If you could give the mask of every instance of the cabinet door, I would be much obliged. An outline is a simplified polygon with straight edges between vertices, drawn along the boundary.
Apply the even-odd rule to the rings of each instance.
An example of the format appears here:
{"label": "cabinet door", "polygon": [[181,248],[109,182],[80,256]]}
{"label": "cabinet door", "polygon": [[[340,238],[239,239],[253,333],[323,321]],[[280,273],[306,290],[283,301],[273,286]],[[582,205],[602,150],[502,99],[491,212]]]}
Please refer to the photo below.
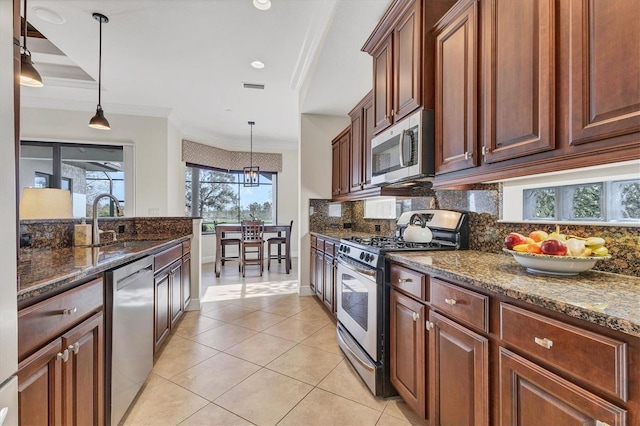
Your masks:
{"label": "cabinet door", "polygon": [[374,124],[374,133],[378,133],[388,127],[393,122],[390,113],[393,108],[392,87],[393,83],[392,76],[392,35],[389,35],[382,43],[376,51],[372,53],[373,59],[373,72]]}
{"label": "cabinet door", "polygon": [[555,149],[555,20],[554,0],[527,1],[523,2],[489,0],[483,3],[484,42],[483,59],[483,145],[485,150],[484,161],[490,163]]}
{"label": "cabinet door", "polygon": [[436,173],[442,173],[465,169],[478,165],[477,134],[477,119],[478,115],[477,102],[477,2],[473,0],[448,24],[436,32],[436,91],[435,114],[436,124],[435,133],[436,143],[435,152],[436,158],[435,163]]}
{"label": "cabinet door", "polygon": [[569,145],[576,145],[640,132],[640,2],[625,0],[609,0],[605,2],[589,1],[568,1],[569,13],[569,73],[570,105],[568,109],[570,121],[569,130]]}
{"label": "cabinet door", "polygon": [[374,117],[373,98],[371,92],[363,107],[363,158],[362,165],[363,187],[364,189],[372,187],[371,183],[372,175],[372,161],[371,142],[374,135]]}
{"label": "cabinet door", "polygon": [[62,364],[64,406],[63,411],[63,423],[69,425],[99,425],[104,424],[104,316],[101,312],[86,320],[63,335],[62,340],[63,348],[67,348],[69,356],[68,361]]}
{"label": "cabinet door", "polygon": [[27,358],[19,364],[18,379],[19,425],[62,425],[62,399],[63,395],[62,388],[62,374],[63,352],[61,339],[58,338]]}
{"label": "cabinet door", "polygon": [[332,313],[334,310],[335,285],[334,264],[334,258],[325,254],[324,257],[324,292],[322,300],[325,305]]}
{"label": "cabinet door", "polygon": [[391,121],[396,122],[412,112],[422,104],[421,51],[422,46],[421,37],[421,1],[413,1],[412,7],[405,13],[396,27],[393,34],[393,84],[392,91],[393,95],[392,116]]}
{"label": "cabinet door", "polygon": [[315,269],[316,275],[315,279],[316,289],[316,294],[322,302],[324,299],[324,257],[324,253],[320,251],[316,251],[315,256],[316,257],[315,264],[316,262]]}
{"label": "cabinet door", "polygon": [[573,426],[594,425],[623,425],[627,423],[627,412],[620,408],[563,379],[535,364],[503,348],[500,348],[499,366],[500,382],[500,413],[503,425],[536,426],[541,424]]}
{"label": "cabinet door", "polygon": [[336,142],[332,144],[332,195],[340,195],[340,169],[341,165],[340,160],[340,144],[337,140]]}
{"label": "cabinet door", "polygon": [[392,289],[390,293],[390,380],[393,385],[405,402],[424,418],[427,418],[426,361],[426,332],[425,325],[426,306]]}
{"label": "cabinet door", "polygon": [[363,142],[362,138],[363,132],[363,119],[362,110],[360,109],[351,116],[350,138],[351,138],[350,152],[351,156],[350,169],[351,174],[350,183],[350,192],[354,192],[362,189],[362,164]]}
{"label": "cabinet door", "polygon": [[183,257],[182,270],[182,283],[183,305],[183,310],[186,311],[186,309],[189,304],[191,296],[191,287],[190,289],[191,281],[191,258],[190,254]]}
{"label": "cabinet door", "polygon": [[310,257],[310,289],[315,292],[316,286],[317,288],[316,277],[317,276],[316,269],[317,268],[316,261],[316,254],[317,250],[315,248],[311,248]]}
{"label": "cabinet door", "polygon": [[345,194],[349,193],[350,185],[349,181],[350,179],[351,160],[350,155],[351,144],[350,143],[350,136],[348,132],[339,140],[340,148],[340,162],[339,160],[340,168],[340,194]]}
{"label": "cabinet door", "polygon": [[170,295],[171,329],[178,319],[182,316],[183,310],[182,281],[182,260],[180,259],[171,266],[170,271],[170,278],[169,282],[170,286]]}
{"label": "cabinet door", "polygon": [[154,277],[155,289],[155,334],[154,332],[155,342],[154,354],[159,349],[170,331],[170,299],[169,295],[170,289],[170,284],[169,271],[165,269]]}
{"label": "cabinet door", "polygon": [[429,345],[430,355],[430,412],[432,425],[489,425],[488,378],[488,339],[432,311],[430,315],[430,341]]}

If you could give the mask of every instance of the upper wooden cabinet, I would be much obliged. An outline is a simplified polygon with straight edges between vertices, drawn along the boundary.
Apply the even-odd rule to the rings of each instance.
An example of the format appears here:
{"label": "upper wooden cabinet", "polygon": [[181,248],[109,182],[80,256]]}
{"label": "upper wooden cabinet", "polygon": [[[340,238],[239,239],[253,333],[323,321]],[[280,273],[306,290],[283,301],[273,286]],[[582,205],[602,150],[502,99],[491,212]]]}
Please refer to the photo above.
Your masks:
{"label": "upper wooden cabinet", "polygon": [[332,195],[335,196],[349,193],[350,185],[350,154],[351,148],[350,127],[348,127],[340,133],[332,142]]}
{"label": "upper wooden cabinet", "polygon": [[497,0],[461,0],[434,26],[436,73],[435,89],[436,143],[436,188],[612,163],[640,157],[640,28],[635,23],[640,21],[640,2],[621,0],[602,3],[579,0],[562,2],[543,0],[536,2]]}
{"label": "upper wooden cabinet", "polygon": [[[424,86],[432,86],[432,49],[425,49],[425,28],[429,28],[456,2],[452,0],[396,0],[390,7],[362,49],[373,57],[373,92],[374,134],[378,133],[409,114],[424,104],[425,95]],[[433,108],[432,104],[426,107]]]}
{"label": "upper wooden cabinet", "polygon": [[352,192],[370,188],[371,184],[372,171],[371,166],[372,162],[371,151],[371,141],[373,137],[374,118],[373,111],[373,96],[371,91],[354,108],[349,114],[351,118],[350,136],[351,138],[351,170],[350,191]]}

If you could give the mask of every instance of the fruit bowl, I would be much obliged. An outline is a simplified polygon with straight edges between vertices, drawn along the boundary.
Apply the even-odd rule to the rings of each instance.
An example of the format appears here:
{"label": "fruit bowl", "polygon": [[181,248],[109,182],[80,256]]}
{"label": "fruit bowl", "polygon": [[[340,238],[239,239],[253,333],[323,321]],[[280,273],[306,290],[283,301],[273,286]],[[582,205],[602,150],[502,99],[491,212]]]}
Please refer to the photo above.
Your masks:
{"label": "fruit bowl", "polygon": [[526,268],[527,272],[538,274],[565,276],[573,276],[593,268],[598,261],[611,259],[611,255],[601,256],[578,257],[572,256],[559,256],[540,254],[535,254],[523,252],[519,252],[503,248],[503,252],[511,254],[518,263]]}

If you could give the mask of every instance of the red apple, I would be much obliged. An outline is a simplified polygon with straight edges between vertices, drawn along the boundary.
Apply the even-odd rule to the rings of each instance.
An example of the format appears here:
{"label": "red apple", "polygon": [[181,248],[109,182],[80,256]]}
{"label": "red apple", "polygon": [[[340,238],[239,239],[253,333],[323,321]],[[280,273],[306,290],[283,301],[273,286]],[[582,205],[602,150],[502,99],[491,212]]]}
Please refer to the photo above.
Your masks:
{"label": "red apple", "polygon": [[511,232],[505,237],[504,242],[507,249],[512,250],[514,246],[527,243],[527,237],[521,234],[515,232]]}
{"label": "red apple", "polygon": [[542,242],[540,248],[543,254],[551,255],[562,256],[566,255],[567,251],[567,246],[565,242],[557,239],[552,238],[546,240]]}

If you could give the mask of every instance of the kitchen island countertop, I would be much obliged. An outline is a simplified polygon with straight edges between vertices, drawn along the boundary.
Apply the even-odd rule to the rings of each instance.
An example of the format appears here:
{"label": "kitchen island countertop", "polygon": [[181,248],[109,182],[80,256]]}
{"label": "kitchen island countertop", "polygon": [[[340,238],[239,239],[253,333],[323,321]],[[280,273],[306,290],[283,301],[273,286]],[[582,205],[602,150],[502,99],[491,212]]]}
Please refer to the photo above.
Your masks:
{"label": "kitchen island countertop", "polygon": [[640,278],[598,271],[588,271],[575,276],[547,276],[530,274],[509,255],[470,251],[445,251],[388,253],[387,257],[391,260],[426,273],[449,279],[507,296],[628,334],[640,337]]}
{"label": "kitchen island countertop", "polygon": [[50,293],[55,293],[65,288],[69,284],[93,276],[148,255],[156,253],[164,249],[189,239],[191,235],[180,237],[161,235],[152,235],[141,239],[122,241],[98,247],[75,247],[33,250],[21,256],[18,266],[18,286],[17,299],[19,306],[27,303],[32,299],[40,299]]}

